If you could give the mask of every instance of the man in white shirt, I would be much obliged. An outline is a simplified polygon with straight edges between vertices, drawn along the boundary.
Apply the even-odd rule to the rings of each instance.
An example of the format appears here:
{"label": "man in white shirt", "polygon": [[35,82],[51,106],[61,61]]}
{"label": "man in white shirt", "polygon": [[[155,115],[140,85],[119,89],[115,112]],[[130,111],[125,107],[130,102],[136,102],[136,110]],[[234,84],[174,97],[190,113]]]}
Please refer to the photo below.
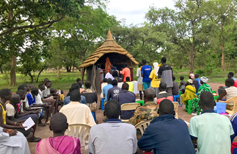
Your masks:
{"label": "man in white shirt", "polygon": [[20,132],[18,132],[15,130],[9,129],[5,129],[1,127],[0,128],[0,153],[3,154],[30,154],[30,152],[27,140],[24,135]]}
{"label": "man in white shirt", "polygon": [[70,92],[70,98],[71,102],[68,104],[62,107],[59,112],[63,113],[67,118],[69,125],[74,124],[86,124],[92,126],[96,124],[92,115],[90,108],[85,104],[79,103],[81,98],[81,96],[79,90],[72,90],[74,91]]}
{"label": "man in white shirt", "polygon": [[113,71],[111,70],[106,74],[105,78],[107,79],[111,78],[109,79],[114,80],[114,77],[112,75]]}
{"label": "man in white shirt", "polygon": [[220,115],[214,112],[214,98],[212,93],[208,92],[202,92],[200,96],[200,101],[203,111],[201,115],[195,116],[191,119],[189,126],[189,131],[194,144],[195,145],[197,144],[198,151],[197,154],[230,154],[231,152],[231,137],[234,133],[230,120],[226,117],[222,115]]}
{"label": "man in white shirt", "polygon": [[121,107],[118,101],[114,100],[110,100],[105,106],[105,109],[104,114],[108,119],[106,122],[98,125],[93,126],[90,131],[89,140],[89,153],[92,154],[132,154],[136,153],[137,147],[137,143],[136,130],[134,126],[130,124],[124,123],[120,120],[118,119],[120,114],[121,114]]}

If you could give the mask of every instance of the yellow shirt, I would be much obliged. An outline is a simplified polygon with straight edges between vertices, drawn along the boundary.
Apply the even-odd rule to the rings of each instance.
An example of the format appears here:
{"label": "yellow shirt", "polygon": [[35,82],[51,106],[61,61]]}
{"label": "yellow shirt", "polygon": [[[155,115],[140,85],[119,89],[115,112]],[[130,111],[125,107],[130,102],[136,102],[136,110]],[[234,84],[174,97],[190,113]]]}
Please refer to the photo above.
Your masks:
{"label": "yellow shirt", "polygon": [[4,124],[6,124],[6,116],[7,112],[4,108],[2,104],[0,102],[0,104],[2,108],[2,116]]}
{"label": "yellow shirt", "polygon": [[157,78],[159,77],[155,75],[155,71],[153,70],[152,70],[149,77],[150,78],[152,79],[151,83],[151,87],[155,88],[159,88],[160,82],[160,78]]}
{"label": "yellow shirt", "polygon": [[132,82],[126,82],[129,86],[129,90],[127,90],[134,93],[134,83]]}
{"label": "yellow shirt", "polygon": [[71,101],[70,103],[62,107],[59,112],[63,113],[67,118],[67,121],[69,125],[74,124],[86,124],[91,126],[96,125],[96,124],[93,117],[90,109],[87,105],[79,103],[80,102],[75,102]]}

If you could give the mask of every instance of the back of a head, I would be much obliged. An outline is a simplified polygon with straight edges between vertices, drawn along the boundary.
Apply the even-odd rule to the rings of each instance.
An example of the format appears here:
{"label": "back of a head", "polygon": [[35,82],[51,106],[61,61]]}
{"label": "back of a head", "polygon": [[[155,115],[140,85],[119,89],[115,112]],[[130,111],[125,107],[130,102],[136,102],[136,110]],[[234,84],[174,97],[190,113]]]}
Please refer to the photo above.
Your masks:
{"label": "back of a head", "polygon": [[[9,96],[10,97],[11,93],[11,90],[9,89],[1,89],[0,92],[0,97],[1,99],[5,99],[5,97]],[[9,98],[9,99],[10,99],[10,98]]]}
{"label": "back of a head", "polygon": [[139,65],[139,67],[143,66],[142,62],[140,62]]}
{"label": "back of a head", "polygon": [[142,60],[142,64],[144,65],[148,62],[145,60],[146,59]]}
{"label": "back of a head", "polygon": [[234,84],[234,80],[231,78],[229,78],[225,80],[225,83],[227,87],[233,86]]}
{"label": "back of a head", "polygon": [[122,86],[122,90],[129,90],[129,84],[125,82],[124,82]]}
{"label": "back of a head", "polygon": [[113,87],[114,86],[117,86],[118,85],[118,81],[114,79],[112,82]]}
{"label": "back of a head", "polygon": [[31,94],[35,96],[38,95],[38,88],[34,87],[31,89]]}
{"label": "back of a head", "polygon": [[163,90],[161,91],[166,91],[167,87],[167,84],[165,82],[161,82],[159,87],[160,91]]}
{"label": "back of a head", "polygon": [[180,80],[184,80],[184,76],[180,76]]}
{"label": "back of a head", "polygon": [[118,119],[118,118],[121,113],[121,107],[119,102],[113,99],[109,101],[108,102],[105,106],[105,112],[104,110],[105,116],[109,119]]}
{"label": "back of a head", "polygon": [[90,81],[86,81],[85,84],[86,89],[90,89],[91,88],[91,84]]}
{"label": "back of a head", "polygon": [[126,77],[126,81],[129,82],[130,82],[130,77]]}
{"label": "back of a head", "polygon": [[195,78],[199,78],[199,74],[195,74]]}
{"label": "back of a head", "polygon": [[19,95],[21,96],[26,94],[26,91],[22,89],[19,90],[15,93]]}
{"label": "back of a head", "polygon": [[108,78],[110,79],[107,79],[107,83],[110,84],[112,84],[112,79]]}
{"label": "back of a head", "polygon": [[176,79],[173,75],[172,78],[174,82]]}
{"label": "back of a head", "polygon": [[162,57],[161,60],[162,63],[166,63],[167,59],[166,61],[166,57]]}
{"label": "back of a head", "polygon": [[146,101],[153,101],[154,99],[156,94],[154,89],[152,88],[148,88],[145,92]]}
{"label": "back of a head", "polygon": [[128,64],[123,65],[126,67],[128,67]]}
{"label": "back of a head", "polygon": [[214,98],[212,93],[205,91],[203,91],[200,96],[200,99],[201,107],[205,109],[213,109],[214,107]]}
{"label": "back of a head", "polygon": [[12,94],[12,96],[10,102],[15,108],[16,104],[18,104],[20,101],[20,95],[16,94]]}
{"label": "back of a head", "polygon": [[41,83],[41,84],[38,85],[38,87],[39,89],[45,85]]}
{"label": "back of a head", "polygon": [[75,90],[79,90],[80,88],[79,84],[77,83],[73,83],[71,86],[71,91]]}
{"label": "back of a head", "polygon": [[70,93],[70,99],[71,101],[80,102],[81,98],[81,94],[80,94],[79,90],[72,90]]}
{"label": "back of a head", "polygon": [[59,112],[59,113],[54,114],[51,119],[50,122],[50,130],[51,130],[55,133],[60,134],[65,132],[68,127],[67,119],[65,115]]}
{"label": "back of a head", "polygon": [[169,114],[174,114],[174,107],[173,103],[169,100],[167,99],[165,99],[161,101],[159,105],[159,113],[160,115]]}
{"label": "back of a head", "polygon": [[20,90],[26,90],[25,85],[20,85],[18,88],[18,90],[22,89]]}
{"label": "back of a head", "polygon": [[107,83],[107,79],[105,77],[103,80],[104,83]]}
{"label": "back of a head", "polygon": [[45,78],[44,80],[44,84],[45,83],[50,80],[47,78]]}
{"label": "back of a head", "polygon": [[83,85],[82,81],[80,81],[77,83],[79,86],[78,90],[80,88],[82,88],[82,83]]}
{"label": "back of a head", "polygon": [[234,73],[233,72],[229,72],[228,75],[229,79],[230,78],[234,76]]}
{"label": "back of a head", "polygon": [[76,81],[77,83],[82,80],[79,78],[77,78]]}

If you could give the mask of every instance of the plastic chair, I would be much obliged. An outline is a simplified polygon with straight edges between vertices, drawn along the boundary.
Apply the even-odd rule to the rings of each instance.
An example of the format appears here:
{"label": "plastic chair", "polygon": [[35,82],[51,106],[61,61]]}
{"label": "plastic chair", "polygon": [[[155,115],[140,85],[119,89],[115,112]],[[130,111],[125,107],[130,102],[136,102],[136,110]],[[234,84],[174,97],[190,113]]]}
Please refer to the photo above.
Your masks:
{"label": "plastic chair", "polygon": [[[180,103],[181,99],[180,100],[180,95],[173,95],[173,100],[174,102],[178,102],[181,107],[182,107],[182,104]],[[179,103],[177,99],[177,98],[179,98]]]}
{"label": "plastic chair", "polygon": [[135,103],[139,103],[141,105],[139,106],[144,106],[145,105],[143,100],[138,100],[140,101],[136,101]]}
{"label": "plastic chair", "polygon": [[95,116],[95,112],[91,112],[95,121],[96,121]]}
{"label": "plastic chair", "polygon": [[237,96],[235,97],[234,97],[226,101],[218,101],[220,102],[227,103],[227,105],[231,102],[233,102],[233,109],[232,110],[228,110],[227,108],[226,112],[227,112],[231,115],[232,115],[237,112]]}
{"label": "plastic chair", "polygon": [[175,118],[178,119],[178,111],[179,103],[177,102],[173,102],[174,106],[175,114]]}
{"label": "plastic chair", "polygon": [[101,111],[103,111],[104,107],[104,98],[101,98]]}
{"label": "plastic chair", "polygon": [[[137,110],[135,109],[141,105],[138,103],[124,103],[126,104],[122,104],[121,107],[121,111],[135,110]],[[122,122],[129,122],[129,120],[125,119],[127,120],[124,119],[121,119]],[[120,117],[119,118],[120,120]]]}
{"label": "plastic chair", "polygon": [[140,122],[135,125],[135,128],[140,130],[142,136],[145,130],[150,124],[150,122],[154,119],[151,120],[145,120]]}
{"label": "plastic chair", "polygon": [[69,125],[67,130],[66,130],[65,134],[72,137],[75,137],[79,138],[81,145],[81,151],[84,151],[88,149],[88,143],[89,135],[91,127],[91,126],[84,124],[71,124],[73,125]]}
{"label": "plastic chair", "polygon": [[190,100],[186,101],[185,110],[187,112],[189,113],[187,114],[191,114],[191,112],[193,112],[197,111],[197,115],[199,115],[201,111],[201,109],[199,105],[197,104],[199,103],[194,103],[195,99],[198,99],[196,98],[192,99],[194,100]]}

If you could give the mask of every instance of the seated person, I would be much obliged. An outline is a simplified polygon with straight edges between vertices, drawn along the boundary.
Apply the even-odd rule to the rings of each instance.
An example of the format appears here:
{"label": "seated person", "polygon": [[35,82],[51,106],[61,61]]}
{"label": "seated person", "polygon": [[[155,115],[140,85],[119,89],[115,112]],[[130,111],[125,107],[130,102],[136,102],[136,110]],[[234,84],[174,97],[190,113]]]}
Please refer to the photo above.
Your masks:
{"label": "seated person", "polygon": [[103,88],[107,85],[108,85],[107,80],[108,79],[104,78],[102,83],[101,84],[101,98],[104,98],[103,92]]}
{"label": "seated person", "polygon": [[106,116],[108,120],[104,123],[97,125],[93,126],[90,131],[89,140],[89,146],[88,144],[90,154],[96,154],[100,153],[109,154],[132,154],[136,153],[137,147],[136,131],[135,127],[129,124],[125,123],[118,119],[121,112],[121,107],[119,103],[115,100],[111,100],[105,105],[105,109],[104,114]]}
{"label": "seated person", "polygon": [[52,82],[50,81],[46,81],[45,86],[45,90],[42,91],[42,98],[45,99],[53,99],[53,97],[50,92],[50,88],[52,87]]}
{"label": "seated person", "polygon": [[231,142],[231,136],[234,134],[232,126],[230,120],[226,117],[222,115],[215,113],[213,109],[214,109],[214,103],[215,105],[213,94],[205,91],[201,93],[200,100],[201,107],[203,110],[202,114],[191,118],[189,126],[189,130],[191,137],[193,141],[194,147],[195,147],[197,143],[198,153],[201,154],[207,154],[211,153],[216,154],[230,154]]}
{"label": "seated person", "polygon": [[195,74],[195,80],[197,81],[198,89],[200,88],[201,84],[201,79],[199,78],[199,74]]}
{"label": "seated person", "polygon": [[[39,96],[38,93],[38,88],[34,88],[36,87],[32,88],[31,92],[26,95],[28,102],[30,107],[40,107],[44,108],[44,113],[45,111],[46,119],[45,117],[46,121],[45,121],[46,123],[48,121],[49,113],[50,115],[49,110],[50,105],[42,103],[43,102],[38,102],[38,105],[36,102],[36,97]],[[45,124],[43,124],[41,120],[42,120],[43,116],[43,111],[41,111],[41,112],[38,124],[40,126],[45,126]]]}
{"label": "seated person", "polygon": [[190,137],[188,128],[186,123],[181,119],[175,119],[174,115],[175,115],[174,107],[173,103],[169,100],[166,99],[160,102],[158,113],[159,117],[155,118],[146,129],[142,137],[139,139],[138,144],[139,149],[143,150],[144,151],[149,151],[153,150],[153,153],[162,154],[193,154],[197,153],[195,151]]}
{"label": "seated person", "polygon": [[[159,105],[155,103],[154,104],[155,90],[152,88],[148,88],[145,92],[145,102],[146,102],[144,106],[141,106],[136,109],[132,118],[130,118],[129,123],[135,126],[138,123],[144,120],[151,120],[157,117],[158,117],[158,113]],[[139,139],[141,137],[141,133],[139,129],[137,131],[137,138]]]}
{"label": "seated person", "polygon": [[26,120],[19,121],[21,122],[16,122],[12,121],[7,118],[6,103],[11,100],[12,93],[10,89],[2,89],[0,92],[1,101],[0,102],[0,126],[4,128],[11,129],[16,129],[16,130],[21,132],[27,138],[29,142],[37,142],[41,140],[41,139],[34,136],[34,134],[35,130],[31,129],[25,130],[25,127],[22,126],[23,121],[25,121]]}
{"label": "seated person", "polygon": [[122,86],[124,82],[123,81],[121,77],[119,80],[118,78],[118,86],[121,90],[122,88]]}
{"label": "seated person", "polygon": [[108,83],[103,89],[103,93],[102,91],[104,98],[104,102],[105,104],[108,100],[108,96],[107,93],[108,95],[108,90],[113,87],[112,84],[112,80],[111,79],[107,79],[107,83]]}
{"label": "seated person", "polygon": [[63,113],[67,118],[69,125],[74,124],[86,124],[91,126],[95,125],[95,122],[90,109],[86,104],[79,103],[81,98],[81,95],[78,89],[77,89],[70,92],[70,98],[71,102],[69,104],[65,105],[61,108],[59,112]]}
{"label": "seated person", "polygon": [[75,137],[71,137],[64,135],[66,130],[68,129],[68,125],[66,116],[64,114],[60,113],[57,113],[53,115],[50,121],[50,125],[49,127],[52,132],[53,130],[53,137],[50,137],[46,139],[41,140],[37,145],[36,147],[35,154],[51,154],[55,153],[66,154],[81,154],[80,145],[80,141],[79,139]]}
{"label": "seated person", "polygon": [[185,90],[186,84],[184,80],[184,76],[180,76],[180,80],[181,80],[179,87],[179,89],[182,93],[183,94]]}
{"label": "seated person", "polygon": [[174,76],[172,77],[173,81],[172,94],[175,95],[179,95],[179,86],[177,82],[175,80],[176,78]]}
{"label": "seated person", "polygon": [[191,73],[189,76],[189,79],[193,80],[192,86],[193,85],[195,87],[196,91],[197,94],[198,92],[198,84],[196,80],[195,79],[195,75]]}
{"label": "seated person", "polygon": [[203,76],[202,76],[200,80],[201,86],[199,88],[198,93],[198,97],[200,97],[200,96],[203,91],[207,91],[212,93],[212,89],[208,84],[207,86],[208,79],[209,78],[207,78]]}
{"label": "seated person", "polygon": [[183,103],[184,104],[187,102],[185,101],[192,100],[193,98],[197,98],[195,86],[193,84],[193,80],[191,79],[190,78],[187,82],[187,86],[186,86],[184,94],[181,94],[181,100]]}
{"label": "seated person", "polygon": [[23,134],[19,132],[16,131],[18,130],[11,129],[7,129],[0,127],[0,153],[3,154],[30,154],[29,146],[27,141]]}
{"label": "seated person", "polygon": [[130,77],[126,77],[126,82],[129,86],[129,90],[127,90],[131,92],[134,93],[134,84],[135,83],[131,82]]}
{"label": "seated person", "polygon": [[[80,87],[78,83],[73,83],[71,86],[70,90],[69,88],[69,95],[71,91],[78,90],[79,92],[80,88]],[[71,102],[70,97],[70,95],[64,98],[64,105],[66,105],[70,103]],[[81,98],[80,103],[85,104],[87,104],[85,96],[81,96]]]}
{"label": "seated person", "polygon": [[[95,112],[97,108],[97,96],[96,92],[95,92],[91,90],[91,85],[90,81],[86,81],[85,86],[86,90],[82,92],[82,96],[86,96],[85,97],[87,101],[87,106],[90,108],[91,112]],[[96,113],[95,115],[95,120],[96,118]]]}
{"label": "seated person", "polygon": [[111,68],[108,73],[107,71],[105,78],[108,79],[114,80],[114,78],[112,74],[113,74],[113,70]]}
{"label": "seated person", "polygon": [[157,104],[160,104],[161,101],[165,99],[168,99],[173,102],[173,95],[170,93],[168,93],[166,92],[167,88],[167,84],[165,82],[161,82],[159,88],[160,93],[157,95]]}
{"label": "seated person", "polygon": [[86,90],[83,88],[82,89],[83,84],[82,81],[80,81],[78,82],[80,94],[81,93]]}
{"label": "seated person", "polygon": [[107,100],[116,99],[119,93],[122,91],[121,88],[117,87],[118,83],[118,81],[117,80],[113,80],[112,82],[112,86],[114,86],[108,90],[107,95]]}
{"label": "seated person", "polygon": [[[128,92],[129,86],[127,83],[124,83],[122,86],[122,92],[120,92],[117,98],[117,99],[120,104],[121,105],[127,103],[135,103],[136,99],[136,98],[135,94],[129,91]],[[134,110],[130,110],[132,111],[122,111],[121,118],[122,119],[129,119],[133,116],[134,112]]]}

